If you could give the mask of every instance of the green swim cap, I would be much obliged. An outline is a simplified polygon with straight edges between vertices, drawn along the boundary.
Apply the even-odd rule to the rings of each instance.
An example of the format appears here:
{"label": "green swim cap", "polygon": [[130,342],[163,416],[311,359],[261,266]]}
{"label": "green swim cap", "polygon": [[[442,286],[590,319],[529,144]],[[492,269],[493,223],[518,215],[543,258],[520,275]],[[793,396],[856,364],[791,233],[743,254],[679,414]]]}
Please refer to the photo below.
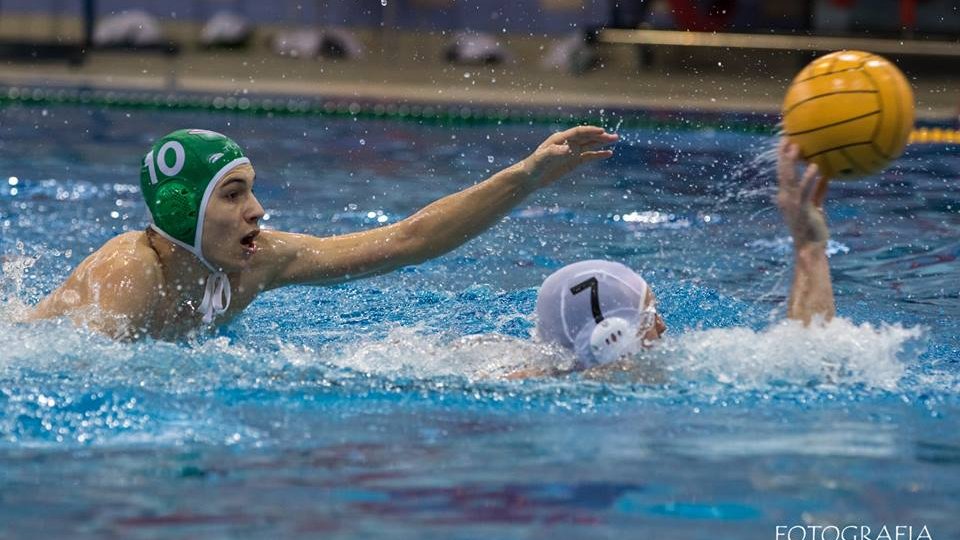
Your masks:
{"label": "green swim cap", "polygon": [[152,228],[168,239],[192,252],[211,269],[216,270],[203,258],[201,242],[204,212],[213,189],[228,172],[240,164],[250,164],[239,146],[231,139],[219,133],[201,129],[182,129],[168,134],[156,141],[143,159],[140,176],[140,185],[152,222]]}

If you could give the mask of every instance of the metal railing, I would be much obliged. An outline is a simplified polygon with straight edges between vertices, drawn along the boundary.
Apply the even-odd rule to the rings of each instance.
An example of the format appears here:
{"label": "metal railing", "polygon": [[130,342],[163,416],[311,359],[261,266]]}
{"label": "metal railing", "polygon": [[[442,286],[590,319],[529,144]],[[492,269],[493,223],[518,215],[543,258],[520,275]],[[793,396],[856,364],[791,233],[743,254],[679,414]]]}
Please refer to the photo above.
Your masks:
{"label": "metal railing", "polygon": [[847,49],[857,49],[882,54],[914,55],[948,57],[960,57],[960,41],[940,41],[819,36],[773,35],[736,33],[695,32],[689,31],[604,29],[598,32],[597,39],[600,43],[617,44],[704,47],[737,49],[793,50],[808,51],[829,51]]}

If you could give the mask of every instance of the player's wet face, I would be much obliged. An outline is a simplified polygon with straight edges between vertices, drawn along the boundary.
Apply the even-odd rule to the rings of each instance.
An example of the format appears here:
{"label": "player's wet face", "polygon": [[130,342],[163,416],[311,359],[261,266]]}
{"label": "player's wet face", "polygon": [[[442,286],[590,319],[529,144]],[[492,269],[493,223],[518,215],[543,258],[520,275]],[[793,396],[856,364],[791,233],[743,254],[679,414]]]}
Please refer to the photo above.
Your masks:
{"label": "player's wet face", "polygon": [[239,271],[249,265],[257,251],[256,237],[259,233],[259,220],[264,216],[264,210],[252,192],[255,173],[250,165],[241,165],[229,172],[213,191],[205,213],[203,235],[204,254],[211,263],[227,271]]}

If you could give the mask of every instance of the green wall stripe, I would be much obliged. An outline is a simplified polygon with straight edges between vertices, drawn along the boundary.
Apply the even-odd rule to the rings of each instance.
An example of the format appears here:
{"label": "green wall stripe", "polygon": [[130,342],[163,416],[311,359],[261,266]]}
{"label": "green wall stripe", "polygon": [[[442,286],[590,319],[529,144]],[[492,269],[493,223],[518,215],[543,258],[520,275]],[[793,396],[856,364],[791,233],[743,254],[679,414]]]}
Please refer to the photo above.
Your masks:
{"label": "green wall stripe", "polygon": [[188,93],[171,93],[116,90],[99,90],[12,86],[0,86],[0,106],[87,106],[117,109],[222,112],[260,116],[315,116],[339,118],[384,119],[432,124],[476,125],[531,124],[550,124],[573,125],[581,124],[616,125],[620,128],[680,130],[684,131],[717,130],[741,133],[773,134],[777,131],[776,118],[736,113],[678,113],[611,108],[599,111],[581,108],[569,112],[533,107],[472,106],[293,97],[243,97]]}

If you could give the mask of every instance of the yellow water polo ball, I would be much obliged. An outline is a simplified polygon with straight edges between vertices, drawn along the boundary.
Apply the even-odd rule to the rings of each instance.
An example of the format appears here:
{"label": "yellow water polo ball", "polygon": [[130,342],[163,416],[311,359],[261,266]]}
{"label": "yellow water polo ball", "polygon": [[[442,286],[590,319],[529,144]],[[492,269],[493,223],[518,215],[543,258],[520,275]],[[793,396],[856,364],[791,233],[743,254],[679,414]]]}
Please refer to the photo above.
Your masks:
{"label": "yellow water polo ball", "polygon": [[790,141],[798,144],[804,159],[816,163],[824,176],[831,179],[846,180],[878,172],[902,154],[914,125],[914,100],[911,88],[901,71],[888,60],[868,52],[846,50],[832,53],[813,60],[792,81],[787,91],[782,110],[784,131]]}

